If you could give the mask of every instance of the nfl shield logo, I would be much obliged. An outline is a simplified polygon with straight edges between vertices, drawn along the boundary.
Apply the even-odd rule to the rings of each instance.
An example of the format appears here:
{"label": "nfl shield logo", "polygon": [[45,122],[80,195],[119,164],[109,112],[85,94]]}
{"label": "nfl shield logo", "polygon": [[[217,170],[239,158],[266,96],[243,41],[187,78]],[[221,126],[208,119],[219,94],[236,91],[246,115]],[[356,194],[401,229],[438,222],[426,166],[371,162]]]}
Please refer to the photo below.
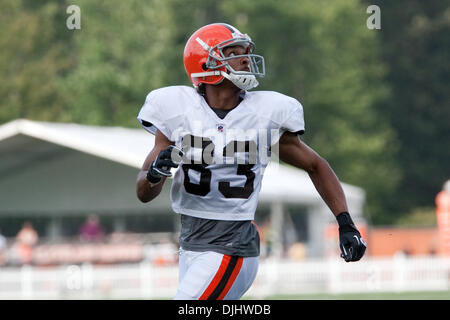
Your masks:
{"label": "nfl shield logo", "polygon": [[222,124],[218,124],[217,127],[218,132],[223,132],[224,128],[224,125]]}

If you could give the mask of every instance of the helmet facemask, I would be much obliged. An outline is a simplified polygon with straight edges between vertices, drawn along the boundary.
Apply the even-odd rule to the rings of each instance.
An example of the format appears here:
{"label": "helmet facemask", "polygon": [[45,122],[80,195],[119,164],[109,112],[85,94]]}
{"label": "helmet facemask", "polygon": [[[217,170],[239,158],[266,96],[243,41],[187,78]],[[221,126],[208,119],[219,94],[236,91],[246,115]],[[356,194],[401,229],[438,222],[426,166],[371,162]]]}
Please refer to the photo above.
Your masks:
{"label": "helmet facemask", "polygon": [[[255,77],[264,77],[265,73],[264,57],[253,53],[255,47],[249,36],[245,34],[239,37],[234,37],[219,43],[213,47],[210,47],[199,38],[195,39],[208,53],[208,58],[205,64],[205,69],[212,71],[202,73],[192,74],[192,76],[222,75],[242,90],[249,90],[258,86],[258,82]],[[236,59],[244,57],[249,58],[249,67],[250,71],[236,71],[229,65],[228,61],[232,59]],[[223,50],[227,47],[238,45],[244,47],[248,53],[241,55],[234,55],[230,57],[225,57]],[[226,71],[217,69],[223,69],[225,67]]]}

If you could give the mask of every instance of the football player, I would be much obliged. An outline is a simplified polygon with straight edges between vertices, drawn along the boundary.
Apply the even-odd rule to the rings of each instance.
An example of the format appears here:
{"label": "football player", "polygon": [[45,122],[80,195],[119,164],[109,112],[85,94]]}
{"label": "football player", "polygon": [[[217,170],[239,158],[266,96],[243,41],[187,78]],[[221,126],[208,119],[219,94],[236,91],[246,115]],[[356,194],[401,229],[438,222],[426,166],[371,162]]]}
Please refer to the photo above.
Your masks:
{"label": "football player", "polygon": [[348,211],[345,195],[338,179],[328,163],[297,137],[305,131],[302,105],[294,98],[272,91],[249,91],[258,85],[257,78],[265,75],[264,58],[254,53],[254,44],[250,37],[228,24],[214,23],[203,27],[193,33],[186,44],[184,52],[184,66],[193,86],[171,86],[150,91],[138,116],[138,120],[145,129],[155,135],[155,145],[144,162],[137,178],[137,196],[143,202],[148,202],[158,196],[167,177],[171,176],[170,168],[178,168],[174,174],[171,189],[172,208],[181,218],[179,270],[179,284],[175,299],[239,299],[249,289],[257,274],[259,249],[259,234],[253,221],[264,171],[268,164],[263,160],[265,152],[277,149],[280,160],[307,171],[321,197],[336,217],[339,227],[341,255],[346,261],[358,261],[364,254],[366,246]]}

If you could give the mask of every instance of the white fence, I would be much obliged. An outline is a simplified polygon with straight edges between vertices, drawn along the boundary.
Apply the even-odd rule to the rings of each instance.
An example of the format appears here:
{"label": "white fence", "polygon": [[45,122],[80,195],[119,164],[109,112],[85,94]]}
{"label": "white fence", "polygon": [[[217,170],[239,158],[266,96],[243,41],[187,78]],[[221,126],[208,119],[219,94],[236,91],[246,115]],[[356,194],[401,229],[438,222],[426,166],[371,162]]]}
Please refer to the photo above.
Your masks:
{"label": "white fence", "polygon": [[[399,256],[394,258],[382,259],[366,258],[356,263],[346,263],[340,259],[320,260],[310,260],[298,262],[268,259],[261,261],[257,277],[252,287],[245,295],[250,298],[261,299],[265,297],[280,294],[331,293],[373,292],[431,291],[450,290],[450,258],[425,257],[413,258]],[[171,299],[176,292],[178,272],[178,266],[156,267],[146,262],[138,264],[107,266],[77,265],[47,268],[25,266],[21,268],[0,268],[0,299]]]}

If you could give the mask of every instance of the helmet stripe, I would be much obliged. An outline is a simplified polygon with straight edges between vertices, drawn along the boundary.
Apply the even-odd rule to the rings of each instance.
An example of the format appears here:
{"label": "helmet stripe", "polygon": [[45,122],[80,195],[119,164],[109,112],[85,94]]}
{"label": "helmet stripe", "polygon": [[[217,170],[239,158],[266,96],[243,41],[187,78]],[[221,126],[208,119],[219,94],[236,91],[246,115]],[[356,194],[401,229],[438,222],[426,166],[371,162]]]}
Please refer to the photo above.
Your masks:
{"label": "helmet stripe", "polygon": [[218,24],[226,28],[232,33],[233,37],[236,35],[242,35],[241,31],[240,31],[236,28],[231,25],[223,23]]}
{"label": "helmet stripe", "polygon": [[197,36],[196,41],[207,51],[211,50],[210,49],[210,47],[203,41],[198,37]]}
{"label": "helmet stripe", "polygon": [[223,23],[221,23],[219,24],[225,27],[230,31],[233,33],[239,33],[237,29],[236,29],[230,25]]}

